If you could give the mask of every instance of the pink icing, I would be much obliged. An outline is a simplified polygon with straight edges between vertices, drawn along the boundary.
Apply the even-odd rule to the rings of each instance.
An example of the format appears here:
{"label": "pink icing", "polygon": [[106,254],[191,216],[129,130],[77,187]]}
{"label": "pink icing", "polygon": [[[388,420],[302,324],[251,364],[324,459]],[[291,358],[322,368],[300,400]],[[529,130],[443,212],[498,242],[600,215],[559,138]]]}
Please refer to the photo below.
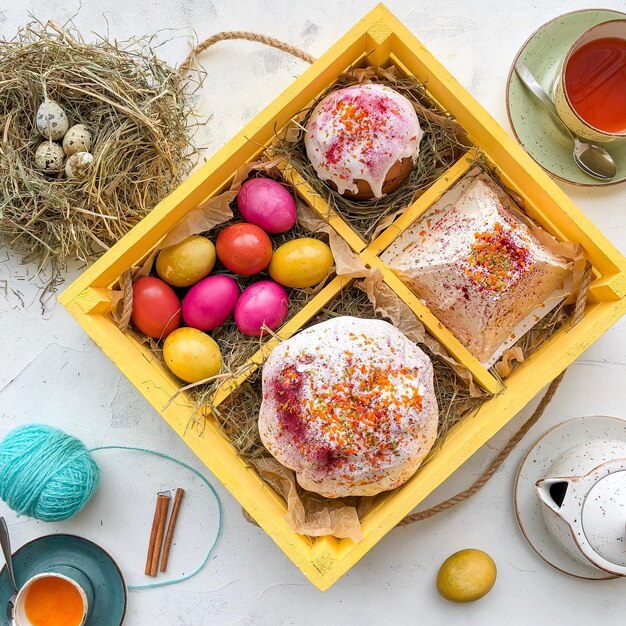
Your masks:
{"label": "pink icing", "polygon": [[305,145],[308,157],[321,180],[332,180],[340,193],[357,191],[356,179],[365,180],[370,186],[376,198],[381,197],[383,184],[390,169],[397,161],[409,157],[415,162],[419,153],[419,146],[423,133],[411,101],[385,85],[367,83],[348,87],[334,91],[321,101],[314,110],[309,121],[305,138]]}

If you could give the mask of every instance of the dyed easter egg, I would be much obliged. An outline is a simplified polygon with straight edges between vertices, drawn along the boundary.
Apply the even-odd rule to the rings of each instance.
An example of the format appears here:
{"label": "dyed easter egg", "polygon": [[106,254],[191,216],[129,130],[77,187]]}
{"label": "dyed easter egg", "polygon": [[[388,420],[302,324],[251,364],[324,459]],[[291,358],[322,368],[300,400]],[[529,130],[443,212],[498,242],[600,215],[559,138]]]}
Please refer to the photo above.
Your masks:
{"label": "dyed easter egg", "polygon": [[159,252],[156,261],[156,270],[159,276],[168,283],[176,287],[189,287],[208,275],[214,267],[216,259],[215,246],[208,238],[198,235],[193,235],[176,244],[165,248]]}
{"label": "dyed easter egg", "polygon": [[132,321],[136,328],[147,336],[158,339],[162,339],[166,337],[179,326],[181,321],[180,302],[176,294],[171,287],[158,278],[149,276],[140,278],[133,283],[133,302]]}
{"label": "dyed easter egg", "polygon": [[257,337],[261,336],[263,324],[271,330],[276,330],[283,322],[287,316],[289,299],[287,294],[283,287],[272,281],[261,281],[248,286],[242,293],[235,307],[234,317],[238,328],[244,334]]}
{"label": "dyed easter egg", "polygon": [[183,319],[188,326],[204,331],[215,329],[226,321],[233,311],[239,295],[239,291],[236,281],[230,277],[221,275],[214,275],[201,280],[192,287],[183,299],[182,308]]}
{"label": "dyed easter egg", "polygon": [[285,286],[295,288],[304,288],[314,286],[324,279],[333,265],[334,261],[330,248],[322,241],[312,238],[298,238],[287,242],[281,246],[274,252],[269,268],[270,276],[277,282]]}
{"label": "dyed easter egg", "polygon": [[249,222],[258,226],[268,233],[283,233],[292,228],[296,222],[296,205],[292,196],[284,186],[270,178],[253,178],[244,182],[237,196],[237,204],[242,216]]}
{"label": "dyed easter egg", "polygon": [[219,233],[216,243],[217,256],[224,265],[233,272],[242,275],[252,275],[262,271],[270,262],[272,254],[272,244],[267,234],[259,227],[253,224],[242,222],[226,227]]}
{"label": "dyed easter egg", "polygon": [[437,576],[437,589],[443,597],[453,602],[463,603],[476,601],[484,596],[491,590],[495,583],[497,575],[497,568],[492,558],[483,551],[475,549],[466,549],[455,553],[445,560],[440,569]]}
{"label": "dyed easter egg", "polygon": [[163,357],[167,366],[178,378],[190,383],[194,383],[216,375],[221,370],[222,358],[218,345],[210,336],[194,328],[179,328],[171,333],[164,342],[163,349]]}

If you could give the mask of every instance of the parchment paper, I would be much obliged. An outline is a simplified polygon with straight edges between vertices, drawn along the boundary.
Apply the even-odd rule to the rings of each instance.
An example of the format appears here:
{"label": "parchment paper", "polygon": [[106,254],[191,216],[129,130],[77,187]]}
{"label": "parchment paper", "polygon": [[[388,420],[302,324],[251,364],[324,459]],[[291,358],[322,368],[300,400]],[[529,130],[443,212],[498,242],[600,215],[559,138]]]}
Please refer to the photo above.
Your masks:
{"label": "parchment paper", "polygon": [[302,490],[297,484],[294,472],[280,464],[277,460],[271,457],[264,457],[250,461],[263,479],[285,498],[288,507],[285,519],[294,532],[314,537],[331,535],[340,538],[349,538],[356,542],[362,540],[362,534],[359,518],[359,511],[356,506],[347,504],[341,499],[335,500],[323,499],[316,495]]}

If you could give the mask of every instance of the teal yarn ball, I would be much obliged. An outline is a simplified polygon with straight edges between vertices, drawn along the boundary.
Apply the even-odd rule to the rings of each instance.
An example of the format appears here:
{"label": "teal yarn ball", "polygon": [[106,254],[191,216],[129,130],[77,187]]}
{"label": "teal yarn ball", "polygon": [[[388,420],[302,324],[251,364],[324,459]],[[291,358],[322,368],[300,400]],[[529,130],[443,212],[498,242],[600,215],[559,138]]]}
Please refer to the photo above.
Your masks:
{"label": "teal yarn ball", "polygon": [[10,432],[0,444],[0,498],[19,515],[25,515],[45,521],[59,521],[68,519],[79,512],[91,497],[99,482],[100,470],[82,442],[60,430],[44,425],[32,425],[19,427]]}

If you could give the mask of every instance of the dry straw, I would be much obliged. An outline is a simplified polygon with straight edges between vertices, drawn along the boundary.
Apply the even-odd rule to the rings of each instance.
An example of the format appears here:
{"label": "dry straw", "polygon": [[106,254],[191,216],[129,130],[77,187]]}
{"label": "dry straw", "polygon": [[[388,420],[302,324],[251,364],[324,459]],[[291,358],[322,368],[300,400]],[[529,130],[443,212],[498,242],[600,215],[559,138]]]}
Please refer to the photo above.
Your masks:
{"label": "dry straw", "polygon": [[[188,124],[190,109],[183,96],[183,85],[175,71],[155,55],[148,40],[136,40],[122,44],[99,37],[95,43],[86,43],[73,26],[62,27],[52,22],[44,24],[35,22],[23,28],[13,40],[0,42],[0,235],[12,247],[38,259],[42,266],[49,262],[57,271],[73,257],[86,262],[115,243],[177,185],[188,171],[192,154],[189,147]],[[85,123],[93,134],[94,164],[87,177],[81,180],[68,180],[64,174],[46,175],[34,167],[34,153],[42,138],[35,125],[35,114],[45,94],[62,105],[72,124]]]}

